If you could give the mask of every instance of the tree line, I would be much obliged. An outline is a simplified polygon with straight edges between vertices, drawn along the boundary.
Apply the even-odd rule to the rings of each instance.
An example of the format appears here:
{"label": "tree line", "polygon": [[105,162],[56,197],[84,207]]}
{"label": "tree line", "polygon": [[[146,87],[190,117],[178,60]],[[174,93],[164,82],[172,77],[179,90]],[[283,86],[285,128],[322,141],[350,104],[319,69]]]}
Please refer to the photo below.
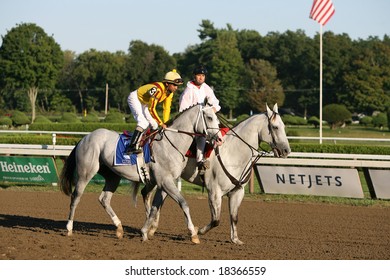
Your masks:
{"label": "tree line", "polygon": [[[127,97],[129,92],[146,83],[154,81],[161,81],[167,71],[176,68],[185,80],[191,79],[192,69],[199,64],[205,65],[209,71],[207,83],[213,87],[222,107],[222,112],[231,118],[244,114],[263,112],[266,104],[278,103],[279,107],[290,110],[301,116],[319,116],[319,33],[312,38],[307,36],[303,30],[269,33],[263,36],[255,30],[236,30],[228,23],[225,28],[215,28],[211,21],[203,20],[199,25],[198,33],[202,43],[188,46],[183,52],[171,54],[161,46],[136,40],[130,41],[128,51],[109,52],[92,49],[77,55],[73,50],[62,50],[59,44],[40,27],[33,23],[18,24],[1,37],[3,41],[0,50],[0,111],[15,110],[30,112],[34,121],[37,111],[41,113],[64,112],[104,111],[106,104],[106,86],[108,86],[108,109],[128,113]],[[363,113],[370,116],[374,112],[388,112],[390,107],[390,37],[386,35],[382,38],[372,37],[365,39],[352,40],[347,34],[336,34],[326,31],[323,35],[323,104],[343,104],[350,112]],[[175,94],[174,110],[178,110],[178,98],[179,94]]]}

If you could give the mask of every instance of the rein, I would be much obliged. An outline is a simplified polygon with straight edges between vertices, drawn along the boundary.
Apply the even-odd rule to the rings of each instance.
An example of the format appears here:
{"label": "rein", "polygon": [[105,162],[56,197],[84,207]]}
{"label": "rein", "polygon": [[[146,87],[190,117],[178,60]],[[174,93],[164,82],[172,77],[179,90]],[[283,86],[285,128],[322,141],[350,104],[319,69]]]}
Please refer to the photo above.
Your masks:
{"label": "rein", "polygon": [[[261,146],[262,152],[260,152],[255,148],[248,143],[233,130],[233,128],[230,128],[230,131],[239,139],[245,144],[252,150],[252,158],[248,168],[243,170],[240,180],[238,180],[229,172],[224,164],[220,155],[219,149],[219,145],[214,148],[216,156],[224,172],[229,179],[230,179],[231,183],[237,187],[242,187],[242,185],[248,182],[250,178],[251,173],[250,175],[251,170],[261,157],[269,152],[265,151]],[[273,131],[271,127],[271,121],[272,117],[278,113],[274,112],[270,119],[267,115],[268,123],[268,128],[272,138],[272,144],[275,145],[275,139]],[[254,152],[258,154],[254,156]],[[226,118],[224,121],[227,122]]]}
{"label": "rein", "polygon": [[[207,109],[211,109],[213,107],[207,107],[205,108],[200,108],[195,124],[196,127],[200,120],[201,121],[203,125],[205,133],[190,132],[181,130],[179,130],[167,127],[167,128],[156,131],[155,134],[158,133],[164,136],[174,149],[179,152],[182,157],[182,160],[184,163],[185,159],[185,155],[180,151],[178,149],[172,142],[167,135],[166,132],[167,131],[179,133],[187,135],[193,138],[196,137],[204,137],[208,136],[208,132],[207,131],[208,127],[206,123],[203,115],[202,112]],[[153,138],[152,140],[153,140],[159,141],[163,139],[157,140]]]}
{"label": "rein", "polygon": [[219,152],[219,148],[218,145],[215,149],[215,153],[218,160],[224,172],[229,179],[230,179],[231,183],[237,187],[242,187],[242,185],[248,182],[250,178],[250,172],[253,167],[257,162],[264,154],[264,152],[262,153],[258,153],[252,161],[246,170],[243,172],[240,180],[238,180],[232,175],[229,172],[223,163],[222,159]]}

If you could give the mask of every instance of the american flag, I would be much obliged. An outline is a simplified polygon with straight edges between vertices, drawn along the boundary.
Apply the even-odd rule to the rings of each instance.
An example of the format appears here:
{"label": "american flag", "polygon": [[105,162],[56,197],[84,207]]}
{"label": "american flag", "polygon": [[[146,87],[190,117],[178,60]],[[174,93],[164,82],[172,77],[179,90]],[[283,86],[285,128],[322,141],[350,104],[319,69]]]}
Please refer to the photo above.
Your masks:
{"label": "american flag", "polygon": [[324,26],[329,20],[333,15],[335,13],[335,9],[333,4],[331,0],[314,0],[313,3],[310,14],[310,18],[316,21],[322,25]]}

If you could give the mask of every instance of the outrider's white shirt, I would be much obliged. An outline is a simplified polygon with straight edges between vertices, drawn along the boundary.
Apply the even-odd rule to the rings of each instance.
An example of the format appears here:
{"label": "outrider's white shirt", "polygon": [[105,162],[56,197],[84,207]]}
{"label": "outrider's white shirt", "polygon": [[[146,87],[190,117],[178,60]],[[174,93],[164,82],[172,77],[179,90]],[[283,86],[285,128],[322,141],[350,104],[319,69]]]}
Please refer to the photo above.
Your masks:
{"label": "outrider's white shirt", "polygon": [[205,104],[205,100],[206,98],[208,103],[215,108],[217,113],[221,108],[219,102],[210,86],[205,83],[203,83],[199,88],[193,81],[189,81],[185,89],[181,95],[179,99],[179,113],[186,109],[197,104]]}

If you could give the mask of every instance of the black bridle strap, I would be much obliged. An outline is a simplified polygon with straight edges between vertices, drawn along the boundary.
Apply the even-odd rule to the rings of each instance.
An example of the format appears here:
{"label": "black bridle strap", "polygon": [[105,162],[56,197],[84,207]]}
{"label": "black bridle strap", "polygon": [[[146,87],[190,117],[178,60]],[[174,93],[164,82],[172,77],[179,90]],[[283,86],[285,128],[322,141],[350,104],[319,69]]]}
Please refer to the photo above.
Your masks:
{"label": "black bridle strap", "polygon": [[258,154],[255,158],[251,163],[247,170],[244,170],[243,174],[242,175],[243,179],[239,181],[233,176],[230,173],[226,168],[225,165],[224,165],[219,152],[219,148],[218,145],[215,149],[215,153],[218,160],[226,176],[230,179],[231,183],[237,187],[242,187],[242,185],[248,182],[250,178],[251,175],[250,172],[254,165],[255,165],[262,155]]}
{"label": "black bridle strap", "polygon": [[275,148],[276,146],[276,142],[273,129],[272,130],[271,122],[275,115],[276,116],[279,113],[277,113],[273,111],[273,112],[272,116],[268,118],[268,114],[267,116],[268,120],[268,126],[269,132],[271,135],[272,140],[272,144],[273,144]]}

